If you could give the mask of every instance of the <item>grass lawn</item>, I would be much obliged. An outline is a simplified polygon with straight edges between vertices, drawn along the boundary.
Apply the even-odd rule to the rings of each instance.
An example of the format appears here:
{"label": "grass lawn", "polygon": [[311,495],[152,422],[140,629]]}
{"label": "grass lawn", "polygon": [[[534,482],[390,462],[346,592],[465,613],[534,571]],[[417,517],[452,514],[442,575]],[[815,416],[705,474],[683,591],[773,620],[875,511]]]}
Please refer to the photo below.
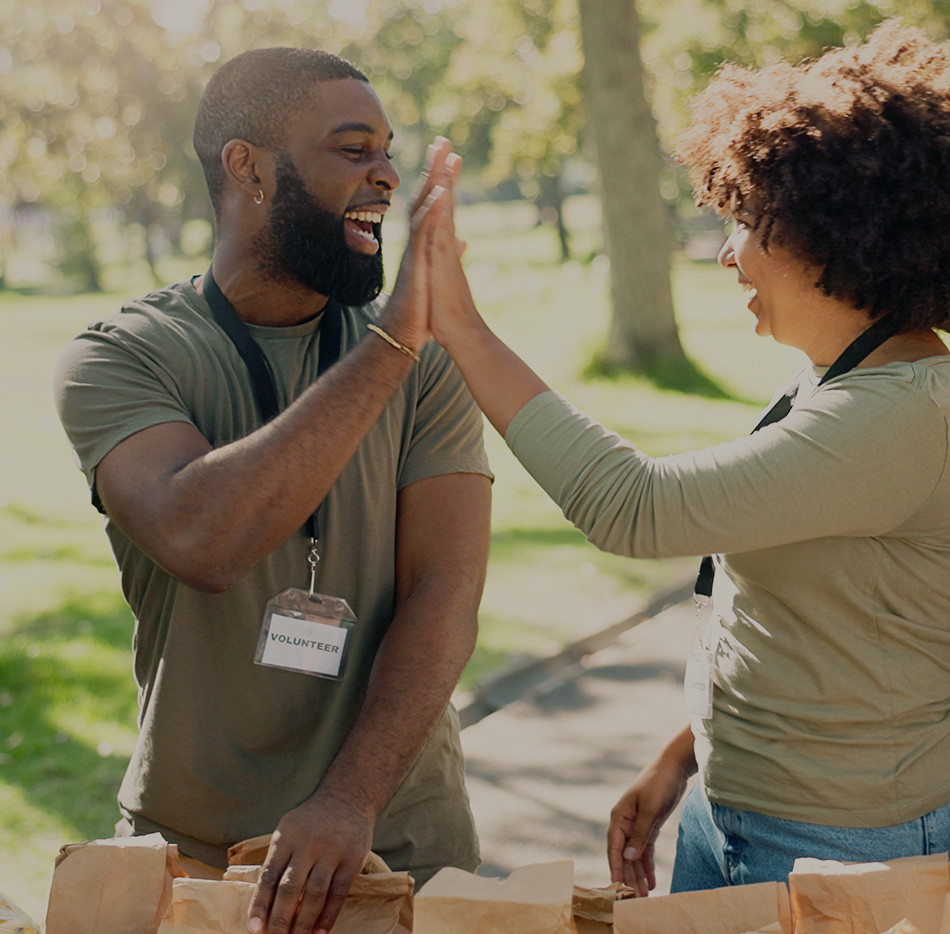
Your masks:
{"label": "grass lawn", "polygon": [[[50,382],[56,358],[67,339],[89,321],[108,314],[126,297],[147,290],[149,284],[135,277],[109,280],[115,291],[107,295],[37,296],[0,293],[0,382],[4,439],[0,522],[0,890],[42,921],[54,857],[61,844],[110,835],[115,818],[115,793],[134,741],[136,704],[130,664],[131,618],[119,595],[117,576],[100,524],[52,409]],[[730,275],[711,264],[676,263],[674,281],[681,336],[692,359],[728,393],[725,401],[662,391],[637,378],[583,382],[579,375],[605,335],[609,317],[605,262],[556,264],[555,238],[551,229],[531,227],[531,210],[515,205],[460,208],[459,230],[469,240],[468,270],[479,305],[500,334],[552,384],[580,406],[656,455],[731,438],[750,430],[758,407],[799,360],[797,353],[753,337],[744,298]],[[465,687],[520,655],[546,652],[632,613],[654,589],[693,570],[694,559],[665,562],[632,561],[598,553],[560,516],[489,427],[485,436],[495,474],[492,554],[479,645],[465,676]],[[590,202],[579,198],[569,205],[577,252],[585,256],[597,246],[596,211]],[[200,262],[166,270],[170,278],[202,269]],[[392,271],[400,252],[398,235],[387,249]]]}

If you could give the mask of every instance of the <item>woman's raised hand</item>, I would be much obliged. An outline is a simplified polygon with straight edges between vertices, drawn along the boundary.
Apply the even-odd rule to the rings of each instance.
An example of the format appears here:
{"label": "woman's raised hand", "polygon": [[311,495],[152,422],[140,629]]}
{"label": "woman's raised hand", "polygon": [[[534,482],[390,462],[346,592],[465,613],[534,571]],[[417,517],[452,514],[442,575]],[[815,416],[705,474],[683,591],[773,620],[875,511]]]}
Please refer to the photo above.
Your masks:
{"label": "woman's raised hand", "polygon": [[381,326],[406,346],[418,352],[427,343],[431,335],[430,318],[432,263],[434,240],[443,212],[451,209],[444,198],[454,181],[446,165],[447,158],[451,155],[451,143],[443,137],[438,137],[428,148],[419,186],[410,207],[409,237],[392,295],[380,320]]}

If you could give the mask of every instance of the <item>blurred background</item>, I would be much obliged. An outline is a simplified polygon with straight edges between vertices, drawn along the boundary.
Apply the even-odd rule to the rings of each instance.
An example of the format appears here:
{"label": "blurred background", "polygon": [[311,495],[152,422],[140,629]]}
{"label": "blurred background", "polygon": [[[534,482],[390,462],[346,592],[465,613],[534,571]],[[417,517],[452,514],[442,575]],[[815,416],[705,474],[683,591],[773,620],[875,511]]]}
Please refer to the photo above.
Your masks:
{"label": "blurred background", "polygon": [[[939,40],[950,32],[949,0],[537,0],[0,0],[0,601],[0,889],[41,921],[56,853],[62,844],[113,834],[115,794],[135,736],[136,699],[130,661],[132,626],[102,529],[52,409],[50,385],[55,359],[70,336],[137,294],[206,269],[213,238],[210,207],[190,137],[196,102],[211,72],[245,49],[274,45],[316,46],[344,55],[367,72],[397,133],[393,152],[404,182],[384,228],[390,282],[401,253],[405,204],[428,141],[437,133],[449,136],[466,161],[457,220],[474,294],[490,323],[557,389],[655,456],[716,442],[748,432],[758,408],[797,365],[797,352],[755,340],[745,302],[732,277],[712,263],[725,235],[719,219],[694,210],[685,174],[670,158],[676,135],[687,123],[689,99],[724,60],[757,66],[858,42],[880,21],[895,14]],[[491,565],[478,646],[460,690],[624,618],[662,589],[692,573],[693,561],[636,562],[599,554],[568,526],[489,429],[486,439],[496,476]]]}

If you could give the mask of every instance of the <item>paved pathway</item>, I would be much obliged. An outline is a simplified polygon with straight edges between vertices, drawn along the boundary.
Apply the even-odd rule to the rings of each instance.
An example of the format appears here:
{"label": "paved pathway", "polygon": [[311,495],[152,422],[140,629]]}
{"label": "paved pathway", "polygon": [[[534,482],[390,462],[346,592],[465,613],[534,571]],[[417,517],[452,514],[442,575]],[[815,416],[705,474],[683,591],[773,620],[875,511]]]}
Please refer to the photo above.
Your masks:
{"label": "paved pathway", "polygon": [[[604,885],[610,882],[604,838],[610,809],[620,795],[670,736],[687,722],[682,696],[683,669],[696,622],[691,600],[683,601],[620,634],[609,644],[550,674],[548,680],[531,689],[528,695],[468,726],[462,733],[470,795],[481,838],[484,875],[501,876],[524,864],[560,859],[573,859],[579,885]],[[668,892],[678,814],[671,816],[657,846],[657,894]]]}

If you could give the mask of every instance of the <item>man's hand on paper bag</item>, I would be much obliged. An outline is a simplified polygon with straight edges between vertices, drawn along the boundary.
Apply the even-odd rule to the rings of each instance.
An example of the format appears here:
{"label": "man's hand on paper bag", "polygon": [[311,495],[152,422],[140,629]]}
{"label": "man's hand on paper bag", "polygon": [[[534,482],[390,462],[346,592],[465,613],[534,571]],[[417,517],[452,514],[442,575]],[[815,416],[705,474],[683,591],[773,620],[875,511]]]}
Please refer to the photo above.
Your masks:
{"label": "man's hand on paper bag", "polygon": [[642,771],[636,782],[626,791],[612,810],[608,832],[608,855],[612,882],[620,882],[637,889],[645,897],[656,885],[654,857],[655,843],[662,826],[685,792],[688,780],[696,771],[691,729],[686,728],[672,740],[656,759]]}
{"label": "man's hand on paper bag", "polygon": [[371,847],[374,818],[354,806],[354,802],[320,788],[309,800],[283,816],[273,837],[263,868],[262,876],[249,911],[248,931],[254,934],[311,934],[329,931],[336,920],[354,878],[359,873]]}

